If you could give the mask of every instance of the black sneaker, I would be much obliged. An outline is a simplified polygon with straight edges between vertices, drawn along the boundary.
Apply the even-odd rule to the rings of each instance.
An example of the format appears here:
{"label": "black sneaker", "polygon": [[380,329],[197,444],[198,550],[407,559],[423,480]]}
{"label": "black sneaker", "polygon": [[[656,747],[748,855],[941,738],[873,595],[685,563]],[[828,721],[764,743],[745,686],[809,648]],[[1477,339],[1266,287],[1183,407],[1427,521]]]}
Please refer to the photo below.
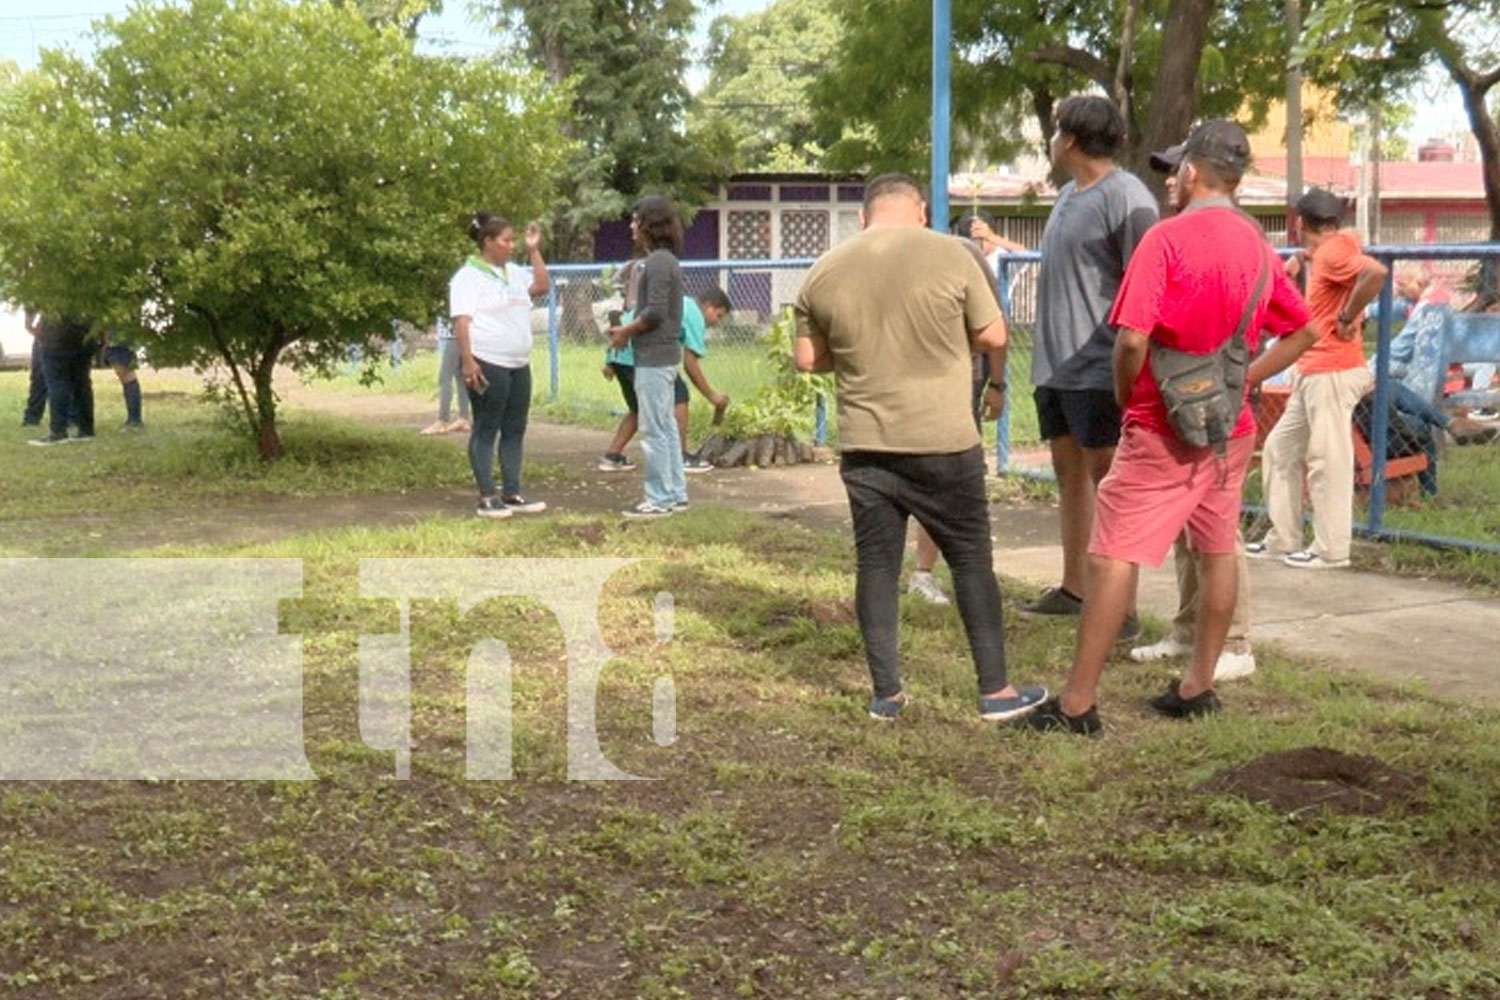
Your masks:
{"label": "black sneaker", "polygon": [[598,460],[597,469],[604,472],[630,471],[636,468],[636,463],[623,454],[611,454],[607,453]]}
{"label": "black sneaker", "polygon": [[1034,602],[1020,606],[1018,610],[1024,615],[1055,616],[1080,615],[1082,608],[1082,599],[1073,595],[1060,586],[1047,590]]}
{"label": "black sneaker", "polygon": [[1148,699],[1149,706],[1157,713],[1171,718],[1188,719],[1216,714],[1220,711],[1221,705],[1214,691],[1209,689],[1190,699],[1183,699],[1179,693],[1180,681],[1173,680],[1164,694]]}
{"label": "black sneaker", "polygon": [[1041,703],[1035,710],[1012,723],[1014,727],[1043,731],[1061,731],[1083,736],[1096,737],[1102,733],[1103,725],[1095,706],[1080,715],[1073,716],[1066,714],[1060,707],[1060,696],[1054,696]]}
{"label": "black sneaker", "polygon": [[488,519],[504,519],[512,516],[512,511],[498,498],[492,497],[481,497],[478,501],[476,507],[476,515]]}
{"label": "black sneaker", "polygon": [[1142,627],[1137,615],[1128,615],[1123,622],[1116,639],[1117,642],[1130,642],[1139,638],[1142,634]]}

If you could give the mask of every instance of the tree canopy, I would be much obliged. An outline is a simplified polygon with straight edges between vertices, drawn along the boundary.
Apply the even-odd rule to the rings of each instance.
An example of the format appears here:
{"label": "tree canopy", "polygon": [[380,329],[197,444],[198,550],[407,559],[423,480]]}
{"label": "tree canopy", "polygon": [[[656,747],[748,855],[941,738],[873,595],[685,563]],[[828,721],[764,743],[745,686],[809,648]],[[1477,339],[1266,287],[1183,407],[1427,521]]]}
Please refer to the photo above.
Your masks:
{"label": "tree canopy", "polygon": [[[1338,88],[1341,105],[1353,107],[1381,98],[1409,81],[1422,66],[1434,63],[1442,67],[1461,95],[1480,152],[1484,190],[1490,218],[1490,240],[1500,240],[1500,125],[1489,105],[1491,91],[1500,83],[1500,0],[1324,0],[1308,22],[1298,53],[1316,79]],[[1500,299],[1496,271],[1491,261],[1484,270],[1481,304]]]}
{"label": "tree canopy", "polygon": [[[953,0],[954,52],[952,95],[956,155],[990,162],[1011,158],[1023,142],[1022,121],[1029,115],[1049,138],[1053,105],[1064,95],[1098,88],[1114,97],[1125,112],[1129,128],[1124,160],[1143,172],[1149,150],[1181,140],[1196,116],[1249,116],[1252,127],[1262,121],[1269,102],[1280,94],[1287,47],[1278,4],[1255,0],[1047,0]],[[831,0],[844,26],[844,39],[830,69],[812,86],[817,133],[830,149],[826,164],[833,169],[925,171],[930,139],[930,47],[911,41],[929,37],[929,0]]]}
{"label": "tree canopy", "polygon": [[693,120],[694,130],[722,128],[735,148],[735,170],[789,171],[819,169],[823,152],[814,131],[812,106],[806,90],[838,50],[841,26],[829,0],[776,0],[763,10],[739,16],[719,16],[709,27],[708,61],[712,70],[706,87],[696,95]]}
{"label": "tree canopy", "polygon": [[623,216],[637,197],[646,193],[664,194],[688,206],[702,203],[707,186],[726,169],[722,143],[695,141],[685,131],[689,95],[685,81],[697,8],[691,0],[482,0],[476,6],[487,11],[498,28],[519,38],[528,58],[554,83],[571,87],[571,113],[563,132],[577,143],[554,213],[554,231],[560,251],[571,260],[592,259],[592,235],[599,221]]}
{"label": "tree canopy", "polygon": [[393,319],[427,320],[438,307],[446,279],[466,251],[465,225],[472,211],[486,207],[521,220],[546,208],[570,148],[560,137],[567,98],[536,76],[487,63],[420,57],[399,29],[372,27],[360,13],[323,2],[286,3],[281,0],[190,0],[179,6],[142,7],[100,25],[93,61],[53,51],[0,98],[0,293],[48,313],[81,315],[143,343],[157,363],[220,367],[264,458],[280,453],[271,373],[278,363],[324,372],[373,335],[388,333]]}

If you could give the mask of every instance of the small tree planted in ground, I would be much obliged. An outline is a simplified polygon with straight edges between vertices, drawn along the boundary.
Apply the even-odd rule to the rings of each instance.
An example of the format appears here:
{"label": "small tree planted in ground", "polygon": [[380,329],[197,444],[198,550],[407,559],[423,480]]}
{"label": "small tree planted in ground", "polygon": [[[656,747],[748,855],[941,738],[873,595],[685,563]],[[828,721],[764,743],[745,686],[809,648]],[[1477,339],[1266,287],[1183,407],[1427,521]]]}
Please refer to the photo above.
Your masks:
{"label": "small tree planted in ground", "polygon": [[700,449],[700,457],[719,466],[789,464],[812,460],[814,424],[819,397],[831,402],[835,393],[832,374],[807,374],[797,371],[792,356],[796,322],[789,308],[772,324],[765,338],[766,358],[771,377],[749,398],[736,401],[726,414],[724,427]]}
{"label": "small tree planted in ground", "polygon": [[490,63],[418,56],[401,30],[371,26],[356,8],[278,0],[191,0],[181,5],[137,6],[127,17],[102,21],[92,62],[55,50],[0,97],[0,293],[44,311],[85,315],[145,346],[154,362],[217,369],[264,458],[280,455],[272,374],[277,364],[323,374],[397,319],[427,321],[439,304],[449,274],[467,251],[463,223],[474,210],[485,207],[522,220],[544,212],[571,146],[560,136],[567,95],[547,88],[538,75]]}

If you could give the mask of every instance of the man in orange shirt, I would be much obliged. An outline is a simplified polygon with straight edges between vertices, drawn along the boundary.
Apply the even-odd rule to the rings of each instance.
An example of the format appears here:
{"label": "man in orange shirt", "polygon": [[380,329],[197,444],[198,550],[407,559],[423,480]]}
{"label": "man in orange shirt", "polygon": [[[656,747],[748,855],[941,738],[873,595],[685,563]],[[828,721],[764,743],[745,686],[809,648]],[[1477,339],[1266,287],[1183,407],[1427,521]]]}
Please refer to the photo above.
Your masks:
{"label": "man in orange shirt", "polygon": [[[1287,261],[1287,273],[1294,278],[1307,267],[1306,296],[1320,339],[1298,359],[1293,391],[1285,411],[1265,443],[1262,465],[1271,530],[1264,540],[1246,545],[1247,555],[1256,558],[1280,557],[1289,566],[1314,570],[1349,566],[1354,478],[1354,455],[1350,422],[1356,402],[1371,389],[1372,376],[1365,364],[1361,334],[1365,309],[1381,290],[1388,269],[1364,253],[1355,232],[1339,228],[1346,207],[1343,199],[1324,189],[1312,188],[1297,201],[1301,238],[1306,249]],[[1314,541],[1310,547],[1303,547],[1303,478],[1313,505]]]}

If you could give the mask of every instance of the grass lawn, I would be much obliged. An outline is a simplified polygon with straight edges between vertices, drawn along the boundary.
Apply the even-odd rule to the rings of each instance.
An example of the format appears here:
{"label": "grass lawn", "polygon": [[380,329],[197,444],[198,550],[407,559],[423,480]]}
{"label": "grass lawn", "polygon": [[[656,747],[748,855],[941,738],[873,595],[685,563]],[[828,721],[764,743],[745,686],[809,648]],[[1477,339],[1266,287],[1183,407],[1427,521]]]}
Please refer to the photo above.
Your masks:
{"label": "grass lawn", "polygon": [[[1105,681],[1103,740],[1034,735],[980,724],[960,625],[951,608],[903,606],[903,648],[916,705],[893,726],[865,718],[868,680],[848,602],[854,586],[848,538],[697,503],[691,513],[652,525],[574,514],[492,523],[441,518],[403,528],[349,527],[252,547],[177,546],[151,556],[292,558],[303,564],[302,600],[281,604],[281,631],[302,635],[304,750],[320,781],[0,782],[0,997],[323,998],[1079,997],[1086,998],[1483,998],[1500,996],[1500,725],[1491,709],[1454,705],[1267,655],[1253,681],[1224,691],[1225,714],[1201,725],[1155,721],[1141,706],[1168,672],[1119,662]],[[614,654],[597,689],[598,744],[616,766],[656,781],[567,782],[567,689],[563,635],[547,610],[524,599],[410,601],[412,778],[395,781],[393,754],[367,748],[360,731],[359,636],[392,631],[395,605],[359,596],[360,558],[507,559],[539,556],[642,559],[612,575],[599,602],[600,632]],[[158,418],[175,444],[133,453],[145,488],[125,490],[130,503],[214,515],[212,503],[243,471],[216,458],[195,475],[168,475],[178,450],[219,456],[227,433],[186,401]],[[466,660],[477,641],[503,637],[513,663],[513,781],[466,780]],[[334,422],[288,442],[294,465],[253,489],[321,489],[332,469],[356,465],[369,483],[400,482],[412,457],[368,430]],[[1379,760],[1390,772],[1335,809],[1310,804],[1349,787],[1267,772],[1264,754],[1315,747]],[[1019,681],[1058,684],[1073,641],[1070,621],[1010,620],[1010,672]],[[57,500],[64,482],[22,462],[35,450],[0,441],[8,470],[0,525]],[[662,676],[676,684],[676,742],[653,741],[652,690]],[[660,642],[655,607],[663,591],[676,602],[671,641]],[[1292,796],[1274,807],[1249,801],[1249,788]]]}

